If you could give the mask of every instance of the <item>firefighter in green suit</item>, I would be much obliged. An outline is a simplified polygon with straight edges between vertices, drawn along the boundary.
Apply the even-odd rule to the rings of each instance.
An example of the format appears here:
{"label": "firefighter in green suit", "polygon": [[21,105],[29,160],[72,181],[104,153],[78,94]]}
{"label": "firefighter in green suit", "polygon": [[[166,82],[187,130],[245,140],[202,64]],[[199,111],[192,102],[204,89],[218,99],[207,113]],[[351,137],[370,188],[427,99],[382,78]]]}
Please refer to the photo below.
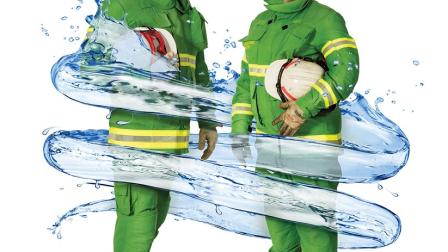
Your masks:
{"label": "firefighter in green suit", "polygon": [[[132,29],[139,27],[154,28],[161,28],[170,32],[176,42],[179,67],[179,78],[190,83],[206,86],[210,85],[208,71],[204,58],[204,50],[207,46],[207,40],[203,16],[194,8],[190,4],[189,0],[104,0],[102,8],[105,15],[124,22]],[[170,198],[168,191],[141,185],[119,182],[115,182],[115,189],[117,216],[114,238],[114,252],[148,252],[158,232],[168,213]],[[109,143],[118,145],[165,152],[179,154],[188,152],[190,118],[160,116],[151,114],[134,112],[121,109],[114,109],[111,114],[109,124]],[[199,149],[204,149],[206,142],[208,146],[201,159],[207,159],[212,153],[217,140],[216,124],[205,121],[199,121]],[[128,124],[119,123],[124,121]]]}
{"label": "firefighter in green suit", "polygon": [[[242,71],[232,103],[232,134],[243,135],[251,131],[251,122],[255,116],[257,133],[291,136],[336,144],[341,143],[341,113],[338,106],[339,101],[346,99],[353,90],[357,81],[359,72],[359,60],[355,40],[348,34],[343,17],[332,9],[313,0],[265,0],[267,10],[257,16],[251,24],[248,35],[241,40],[245,49],[245,55],[242,62]],[[264,85],[266,71],[271,63],[278,60],[298,58],[322,65],[325,70],[323,76],[298,100],[279,101],[268,94]],[[267,217],[267,224],[272,240],[271,252],[328,252],[337,251],[337,233],[319,227],[285,221],[277,218]],[[337,183],[321,181],[258,169],[259,172],[298,182],[310,184],[330,189],[337,189]]]}

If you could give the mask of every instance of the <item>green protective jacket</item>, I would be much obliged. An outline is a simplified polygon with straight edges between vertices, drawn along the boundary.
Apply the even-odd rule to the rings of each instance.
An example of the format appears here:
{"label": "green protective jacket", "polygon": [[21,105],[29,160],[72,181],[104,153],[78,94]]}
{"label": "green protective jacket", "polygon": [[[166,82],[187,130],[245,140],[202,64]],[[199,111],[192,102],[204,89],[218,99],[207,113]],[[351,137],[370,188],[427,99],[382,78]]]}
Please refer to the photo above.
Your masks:
{"label": "green protective jacket", "polygon": [[232,134],[247,134],[250,130],[251,123],[255,116],[258,133],[278,134],[280,125],[272,126],[272,121],[284,111],[277,106],[282,102],[268,95],[264,85],[264,79],[266,70],[273,61],[297,57],[313,61],[327,66],[327,70],[322,78],[313,85],[310,91],[296,101],[297,105],[303,110],[306,121],[295,135],[314,140],[339,143],[341,136],[341,115],[338,104],[341,100],[346,99],[353,90],[358,79],[359,69],[358,51],[355,42],[348,32],[343,17],[332,9],[313,0],[296,0],[286,4],[279,0],[271,0],[267,6],[267,10],[257,16],[251,24],[248,35],[241,40],[245,49],[245,57],[243,58],[241,76],[237,83],[237,88],[232,103]]}
{"label": "green protective jacket", "polygon": [[[193,84],[199,84],[203,86],[209,86],[210,82],[206,63],[204,57],[204,50],[207,46],[207,40],[204,17],[194,8],[190,4],[188,0],[104,0],[102,7],[104,14],[118,21],[124,21],[130,28],[141,27],[163,28],[171,33],[175,39],[178,50],[180,71],[179,75],[180,79],[189,81]],[[144,113],[133,112],[121,109],[114,109],[111,114],[110,120],[109,143],[139,148],[181,153],[188,151],[189,118],[177,117],[166,117]],[[199,121],[199,128],[214,128],[215,124],[204,121]],[[128,122],[125,125],[119,122]]]}

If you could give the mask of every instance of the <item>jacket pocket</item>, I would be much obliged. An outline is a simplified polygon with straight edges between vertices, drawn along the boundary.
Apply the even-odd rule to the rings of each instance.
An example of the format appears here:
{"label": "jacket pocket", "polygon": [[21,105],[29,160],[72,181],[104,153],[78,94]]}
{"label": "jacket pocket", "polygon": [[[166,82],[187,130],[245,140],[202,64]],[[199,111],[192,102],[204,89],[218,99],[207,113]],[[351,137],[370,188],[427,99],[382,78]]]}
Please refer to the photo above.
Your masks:
{"label": "jacket pocket", "polygon": [[288,25],[289,35],[286,41],[284,49],[284,53],[286,54],[287,58],[300,57],[304,57],[304,52],[308,50],[311,46],[311,42],[315,34],[315,30],[312,26],[302,23],[295,23]]}
{"label": "jacket pocket", "polygon": [[242,39],[240,40],[247,51],[253,44],[254,44],[263,37],[267,30],[267,26],[266,24],[258,23],[259,24],[254,24],[251,28],[248,35]]}
{"label": "jacket pocket", "polygon": [[114,190],[116,205],[116,210],[118,214],[129,216],[131,213],[131,204],[130,189],[130,185],[129,183],[119,182],[115,182],[114,185]]}

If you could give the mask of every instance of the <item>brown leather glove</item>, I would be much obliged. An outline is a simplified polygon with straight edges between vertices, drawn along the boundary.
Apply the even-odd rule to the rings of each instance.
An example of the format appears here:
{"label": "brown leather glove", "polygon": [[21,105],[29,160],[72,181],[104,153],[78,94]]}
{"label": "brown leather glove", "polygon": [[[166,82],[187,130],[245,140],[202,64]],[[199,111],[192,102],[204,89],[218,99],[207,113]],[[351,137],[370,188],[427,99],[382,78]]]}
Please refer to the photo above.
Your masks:
{"label": "brown leather glove", "polygon": [[280,104],[279,107],[285,111],[279,116],[273,120],[272,125],[274,126],[282,122],[283,123],[280,129],[280,134],[284,136],[293,136],[299,130],[301,126],[305,121],[303,117],[303,112],[297,104],[293,101],[289,101]]}
{"label": "brown leather glove", "polygon": [[209,158],[215,149],[218,137],[217,130],[215,129],[209,129],[201,128],[199,132],[199,138],[198,149],[202,151],[205,147],[206,141],[207,143],[207,147],[203,153],[201,157],[202,160],[205,160]]}

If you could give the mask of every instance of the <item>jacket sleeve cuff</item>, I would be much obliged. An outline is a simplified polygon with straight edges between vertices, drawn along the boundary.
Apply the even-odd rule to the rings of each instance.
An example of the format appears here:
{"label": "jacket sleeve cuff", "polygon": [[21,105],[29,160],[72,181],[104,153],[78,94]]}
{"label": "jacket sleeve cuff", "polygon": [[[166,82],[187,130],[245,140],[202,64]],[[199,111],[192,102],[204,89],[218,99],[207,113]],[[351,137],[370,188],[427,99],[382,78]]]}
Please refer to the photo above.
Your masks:
{"label": "jacket sleeve cuff", "polygon": [[222,125],[218,123],[209,121],[205,121],[199,120],[201,121],[198,121],[199,128],[202,129],[212,129],[212,130],[216,128],[217,127],[222,127]]}
{"label": "jacket sleeve cuff", "polygon": [[312,88],[306,95],[300,98],[296,101],[296,103],[303,112],[303,115],[304,119],[308,119],[313,117],[317,115],[324,106],[324,104],[321,95],[316,90]]}
{"label": "jacket sleeve cuff", "polygon": [[232,119],[232,123],[231,134],[234,135],[245,135],[249,134],[252,130],[251,128],[252,118],[251,116],[239,115],[234,115]]}

